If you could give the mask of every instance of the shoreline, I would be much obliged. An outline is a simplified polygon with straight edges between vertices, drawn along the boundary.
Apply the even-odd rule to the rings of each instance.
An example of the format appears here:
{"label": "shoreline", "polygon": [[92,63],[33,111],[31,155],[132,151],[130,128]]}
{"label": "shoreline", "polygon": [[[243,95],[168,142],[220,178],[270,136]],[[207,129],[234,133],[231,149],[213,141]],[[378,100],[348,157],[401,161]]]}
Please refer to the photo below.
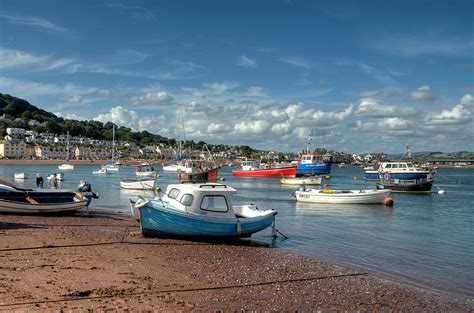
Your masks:
{"label": "shoreline", "polygon": [[112,309],[155,310],[161,308],[169,310],[308,310],[312,309],[341,310],[405,310],[474,311],[474,303],[446,294],[391,280],[353,267],[343,266],[298,255],[284,249],[275,249],[252,241],[238,240],[227,242],[210,242],[182,240],[142,238],[138,226],[129,216],[91,208],[92,214],[83,212],[66,216],[42,216],[0,215],[0,257],[2,270],[0,276],[0,311],[23,310],[61,310]]}

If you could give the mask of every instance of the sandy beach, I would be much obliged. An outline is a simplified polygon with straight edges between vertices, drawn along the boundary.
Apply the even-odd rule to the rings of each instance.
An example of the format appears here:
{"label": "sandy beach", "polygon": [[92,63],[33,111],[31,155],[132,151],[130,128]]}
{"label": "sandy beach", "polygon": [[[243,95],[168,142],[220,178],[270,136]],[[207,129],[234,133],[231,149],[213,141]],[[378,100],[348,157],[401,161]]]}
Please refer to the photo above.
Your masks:
{"label": "sandy beach", "polygon": [[378,277],[357,269],[348,268],[293,254],[287,251],[245,241],[221,242],[200,242],[180,240],[142,238],[137,223],[128,216],[93,211],[89,214],[84,212],[69,216],[34,216],[0,215],[0,311],[55,310],[127,310],[273,310],[403,310],[472,311],[474,307],[472,302]]}

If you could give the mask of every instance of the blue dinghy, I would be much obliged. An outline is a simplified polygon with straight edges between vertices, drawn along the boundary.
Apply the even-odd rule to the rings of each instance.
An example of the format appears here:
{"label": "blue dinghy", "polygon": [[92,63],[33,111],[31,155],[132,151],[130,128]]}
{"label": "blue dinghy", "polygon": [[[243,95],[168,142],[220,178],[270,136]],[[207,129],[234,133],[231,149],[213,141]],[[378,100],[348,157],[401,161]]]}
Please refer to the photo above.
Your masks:
{"label": "blue dinghy", "polygon": [[215,183],[185,183],[169,185],[165,196],[161,199],[148,199],[140,198],[134,205],[135,211],[139,210],[142,234],[146,237],[174,237],[178,236],[189,237],[247,237],[270,226],[274,221],[277,213],[274,209],[260,210],[253,204],[248,205],[232,206],[231,196],[236,194],[236,190],[226,185]]}

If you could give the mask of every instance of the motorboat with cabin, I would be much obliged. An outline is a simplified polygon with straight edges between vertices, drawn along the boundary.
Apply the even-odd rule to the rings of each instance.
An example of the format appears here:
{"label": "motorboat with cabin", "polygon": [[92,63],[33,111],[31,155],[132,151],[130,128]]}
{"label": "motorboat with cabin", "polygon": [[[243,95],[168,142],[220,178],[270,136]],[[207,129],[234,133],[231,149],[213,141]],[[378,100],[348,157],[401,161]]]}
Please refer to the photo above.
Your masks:
{"label": "motorboat with cabin", "polygon": [[158,172],[153,166],[148,163],[140,163],[142,164],[138,165],[136,172],[135,170],[135,175],[138,177],[156,177],[158,176]]}
{"label": "motorboat with cabin", "polygon": [[423,168],[415,166],[412,162],[396,161],[391,162],[381,162],[376,170],[369,170],[365,171],[365,180],[378,180],[383,177],[387,178],[402,180],[409,180],[426,179],[429,175],[433,175],[435,171],[430,168]]}
{"label": "motorboat with cabin", "polygon": [[289,166],[283,166],[275,167],[271,164],[267,166],[263,166],[260,161],[256,160],[245,160],[241,162],[241,170],[232,170],[232,175],[236,176],[247,177],[295,177],[296,173],[296,166],[293,165]]}
{"label": "motorboat with cabin", "polygon": [[237,192],[234,188],[223,184],[215,183],[183,183],[169,185],[164,196],[159,199],[150,199],[140,198],[133,205],[132,212],[139,210],[142,235],[146,237],[210,237],[214,238],[221,237],[247,237],[268,227],[273,224],[277,213],[275,209],[260,210],[255,204],[241,205],[233,205],[232,198]]}

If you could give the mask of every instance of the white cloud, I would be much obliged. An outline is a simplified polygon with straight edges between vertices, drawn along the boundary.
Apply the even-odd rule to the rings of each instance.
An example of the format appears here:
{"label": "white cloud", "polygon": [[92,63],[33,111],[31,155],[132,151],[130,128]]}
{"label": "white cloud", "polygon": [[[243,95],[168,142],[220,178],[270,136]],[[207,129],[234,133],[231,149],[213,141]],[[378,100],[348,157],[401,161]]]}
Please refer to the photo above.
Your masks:
{"label": "white cloud", "polygon": [[415,109],[410,107],[399,107],[388,105],[380,104],[379,100],[368,98],[363,98],[360,103],[355,113],[357,116],[372,117],[376,118],[389,117],[394,117],[410,115],[417,113]]}
{"label": "white cloud", "polygon": [[466,94],[461,98],[460,103],[461,105],[465,105],[468,106],[474,104],[474,97],[470,94]]}
{"label": "white cloud", "polygon": [[153,133],[168,134],[167,129],[169,128],[169,124],[167,124],[167,119],[162,115],[157,117],[153,116],[140,116],[136,111],[127,109],[121,106],[118,106],[111,108],[109,112],[99,115],[92,119],[105,123],[111,122],[121,126],[129,127],[134,131],[142,131],[146,130]]}
{"label": "white cloud", "polygon": [[170,104],[173,100],[173,97],[167,93],[162,91],[158,91],[160,92],[149,92],[147,93],[143,96],[135,96],[131,97],[131,99],[132,105],[137,106],[155,106],[166,105]]}
{"label": "white cloud", "polygon": [[83,100],[81,96],[77,95],[75,95],[73,96],[68,98],[64,100],[67,103],[76,104],[80,104],[82,101]]}
{"label": "white cloud", "polygon": [[288,57],[280,58],[279,60],[290,65],[303,69],[308,70],[312,68],[312,64],[309,62],[304,58],[300,57],[292,56],[293,57]]}
{"label": "white cloud", "polygon": [[446,125],[459,124],[464,123],[470,121],[471,112],[464,108],[462,104],[458,104],[449,110],[444,110],[439,113],[431,113],[427,115],[426,120],[427,125]]}
{"label": "white cloud", "polygon": [[234,130],[237,134],[250,135],[259,135],[263,134],[267,132],[271,125],[268,121],[264,120],[260,120],[258,121],[245,121],[238,123],[234,125]]}
{"label": "white cloud", "polygon": [[21,67],[27,67],[41,65],[45,63],[49,57],[47,56],[39,56],[27,53],[23,51],[7,49],[0,47],[0,69],[7,69]]}
{"label": "white cloud", "polygon": [[237,64],[237,65],[247,68],[255,68],[257,67],[257,63],[255,59],[247,56],[245,55],[241,55],[238,57]]}
{"label": "white cloud", "polygon": [[416,101],[432,101],[436,99],[432,94],[432,92],[429,86],[427,85],[426,85],[419,87],[417,90],[413,91],[410,95],[410,99]]}
{"label": "white cloud", "polygon": [[98,92],[99,96],[105,97],[109,96],[110,92],[110,90],[108,89],[100,89]]}
{"label": "white cloud", "polygon": [[39,17],[27,16],[19,16],[3,14],[0,14],[0,19],[3,19],[7,23],[23,25],[43,30],[58,32],[65,33],[70,32],[67,28],[61,27],[50,21],[43,19]]}

